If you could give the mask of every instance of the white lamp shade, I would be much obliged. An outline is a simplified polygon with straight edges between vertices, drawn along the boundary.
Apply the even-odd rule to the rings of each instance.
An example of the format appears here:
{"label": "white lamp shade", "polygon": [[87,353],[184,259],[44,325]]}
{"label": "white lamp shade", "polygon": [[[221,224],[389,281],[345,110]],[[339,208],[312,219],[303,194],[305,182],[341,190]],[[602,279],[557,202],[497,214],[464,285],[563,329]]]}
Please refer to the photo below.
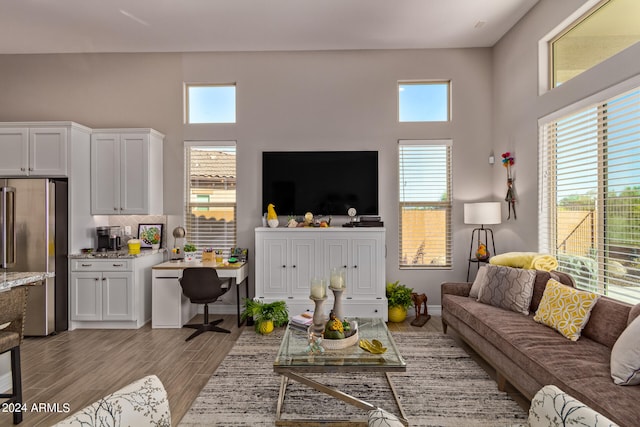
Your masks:
{"label": "white lamp shade", "polygon": [[482,202],[478,203],[464,203],[464,224],[478,224],[482,225],[499,224],[501,223],[501,202]]}

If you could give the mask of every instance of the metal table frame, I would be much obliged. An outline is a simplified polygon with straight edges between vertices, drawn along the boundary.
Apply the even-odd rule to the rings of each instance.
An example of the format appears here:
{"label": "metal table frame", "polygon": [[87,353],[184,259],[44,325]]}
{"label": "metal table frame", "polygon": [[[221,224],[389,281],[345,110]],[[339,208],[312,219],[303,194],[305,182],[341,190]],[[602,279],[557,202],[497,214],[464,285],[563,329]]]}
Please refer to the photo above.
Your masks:
{"label": "metal table frame", "polygon": [[[400,354],[391,335],[382,319],[357,319],[360,326],[360,338],[367,338],[367,322],[371,322],[386,332],[385,344],[390,357],[386,358],[382,355],[371,355],[358,348],[359,353],[347,357],[348,363],[344,365],[345,357],[335,357],[335,350],[327,350],[324,355],[316,355],[310,358],[305,352],[289,352],[289,340],[293,338],[302,341],[307,338],[298,332],[295,338],[290,335],[294,333],[288,326],[283,339],[274,366],[274,371],[282,376],[277,404],[275,425],[282,426],[309,426],[313,425],[336,426],[367,425],[367,419],[302,419],[288,420],[282,418],[282,409],[289,381],[293,380],[366,411],[377,409],[377,407],[363,400],[309,378],[304,374],[311,373],[359,372],[384,373],[389,386],[400,412],[400,420],[404,425],[408,426],[407,418],[389,374],[391,372],[406,372],[406,363]],[[332,363],[333,358],[337,360],[342,360],[342,364]],[[300,344],[296,347],[299,351]]]}

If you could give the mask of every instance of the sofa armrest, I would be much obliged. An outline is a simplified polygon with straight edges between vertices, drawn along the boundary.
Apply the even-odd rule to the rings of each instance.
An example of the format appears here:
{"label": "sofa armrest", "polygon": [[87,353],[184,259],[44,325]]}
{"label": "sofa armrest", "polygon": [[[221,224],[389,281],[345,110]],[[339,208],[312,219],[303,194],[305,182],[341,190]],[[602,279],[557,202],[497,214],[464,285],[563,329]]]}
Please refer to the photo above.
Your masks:
{"label": "sofa armrest", "polygon": [[557,387],[552,385],[547,385],[538,391],[532,400],[529,413],[528,422],[528,427],[551,427],[567,425],[582,425],[608,427],[619,427],[614,423],[604,416],[561,390]]}
{"label": "sofa armrest", "polygon": [[149,426],[156,426],[171,427],[171,417],[166,390],[157,376],[151,375],[134,382],[86,407],[70,416],[53,427],[70,426],[134,426],[138,427]]}
{"label": "sofa armrest", "polygon": [[460,283],[454,282],[445,282],[441,284],[441,296],[448,294],[460,296],[469,296],[470,290],[473,283],[459,282]]}

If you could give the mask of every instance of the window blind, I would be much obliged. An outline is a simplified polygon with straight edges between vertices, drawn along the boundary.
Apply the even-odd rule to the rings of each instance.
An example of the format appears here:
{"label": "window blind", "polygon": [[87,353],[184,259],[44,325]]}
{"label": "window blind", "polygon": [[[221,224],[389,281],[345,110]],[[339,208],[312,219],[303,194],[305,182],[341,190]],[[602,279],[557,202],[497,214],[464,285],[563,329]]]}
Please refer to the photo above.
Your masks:
{"label": "window blind", "polygon": [[540,220],[539,227],[541,251],[554,253],[558,257],[561,269],[573,275],[579,287],[632,303],[640,303],[640,90],[635,88],[542,124],[540,131],[540,187]]}
{"label": "window blind", "polygon": [[399,148],[399,268],[449,268],[451,264],[451,140],[400,140]]}
{"label": "window blind", "polygon": [[185,220],[188,242],[194,244],[200,251],[206,248],[221,249],[229,249],[236,246],[236,150],[235,143],[201,143],[186,143],[185,150],[186,201]]}

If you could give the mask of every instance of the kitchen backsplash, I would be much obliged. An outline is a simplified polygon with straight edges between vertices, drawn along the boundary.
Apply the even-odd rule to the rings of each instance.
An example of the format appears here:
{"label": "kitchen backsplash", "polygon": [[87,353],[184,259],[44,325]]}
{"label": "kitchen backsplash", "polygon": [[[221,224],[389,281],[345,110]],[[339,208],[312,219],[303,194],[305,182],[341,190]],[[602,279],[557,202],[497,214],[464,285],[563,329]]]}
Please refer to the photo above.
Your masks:
{"label": "kitchen backsplash", "polygon": [[112,226],[120,226],[124,237],[125,233],[125,226],[131,226],[131,235],[134,237],[138,237],[138,224],[163,224],[162,239],[162,247],[167,247],[167,219],[166,215],[114,215],[108,217],[109,225]]}

